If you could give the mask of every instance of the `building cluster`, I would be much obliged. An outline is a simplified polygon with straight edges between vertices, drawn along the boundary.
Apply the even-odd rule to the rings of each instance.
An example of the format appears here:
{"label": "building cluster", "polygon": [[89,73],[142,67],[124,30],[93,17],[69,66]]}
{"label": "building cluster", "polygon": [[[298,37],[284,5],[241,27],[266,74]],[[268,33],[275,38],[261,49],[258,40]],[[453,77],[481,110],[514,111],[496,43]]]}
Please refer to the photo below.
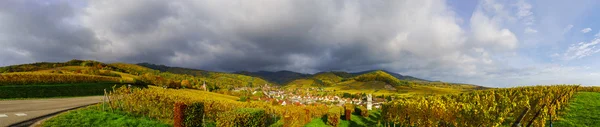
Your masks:
{"label": "building cluster", "polygon": [[265,96],[257,100],[270,101],[275,100],[278,104],[283,105],[291,105],[289,104],[300,105],[321,104],[341,106],[348,103],[350,104],[361,105],[365,106],[370,110],[373,108],[379,108],[384,101],[384,99],[380,98],[372,98],[372,95],[368,95],[359,99],[357,98],[341,98],[343,97],[328,95],[330,96],[315,96],[307,94],[308,95],[300,95],[280,90],[274,90],[270,91],[262,91]]}

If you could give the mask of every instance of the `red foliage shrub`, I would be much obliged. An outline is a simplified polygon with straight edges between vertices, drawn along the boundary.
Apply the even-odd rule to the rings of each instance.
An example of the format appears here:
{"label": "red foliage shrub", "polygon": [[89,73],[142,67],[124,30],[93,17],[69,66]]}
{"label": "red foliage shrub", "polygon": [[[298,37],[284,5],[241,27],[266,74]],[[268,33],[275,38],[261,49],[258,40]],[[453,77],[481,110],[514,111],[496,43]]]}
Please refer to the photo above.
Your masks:
{"label": "red foliage shrub", "polygon": [[174,127],[183,127],[184,117],[185,119],[184,112],[187,106],[182,102],[176,102],[174,105],[174,119],[173,123]]}

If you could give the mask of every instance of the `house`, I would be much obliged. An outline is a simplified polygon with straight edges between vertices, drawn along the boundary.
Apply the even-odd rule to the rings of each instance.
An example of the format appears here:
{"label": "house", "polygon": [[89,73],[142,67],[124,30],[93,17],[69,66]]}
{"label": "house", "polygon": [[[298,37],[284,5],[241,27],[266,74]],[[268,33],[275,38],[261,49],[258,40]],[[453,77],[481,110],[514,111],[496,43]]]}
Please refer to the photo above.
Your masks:
{"label": "house", "polygon": [[279,103],[283,106],[287,105],[286,101],[280,100]]}

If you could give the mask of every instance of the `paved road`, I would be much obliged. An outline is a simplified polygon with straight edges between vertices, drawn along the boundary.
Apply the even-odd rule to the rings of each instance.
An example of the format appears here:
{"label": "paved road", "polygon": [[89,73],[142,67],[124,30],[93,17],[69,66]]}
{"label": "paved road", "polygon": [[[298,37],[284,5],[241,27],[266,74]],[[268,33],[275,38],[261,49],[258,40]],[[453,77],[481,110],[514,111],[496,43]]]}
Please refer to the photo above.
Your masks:
{"label": "paved road", "polygon": [[12,100],[0,101],[0,127],[4,127],[13,124],[25,121],[31,119],[50,114],[69,109],[86,105],[97,103],[102,101],[102,96],[93,96],[89,97],[83,97],[65,98],[47,99],[25,100]]}

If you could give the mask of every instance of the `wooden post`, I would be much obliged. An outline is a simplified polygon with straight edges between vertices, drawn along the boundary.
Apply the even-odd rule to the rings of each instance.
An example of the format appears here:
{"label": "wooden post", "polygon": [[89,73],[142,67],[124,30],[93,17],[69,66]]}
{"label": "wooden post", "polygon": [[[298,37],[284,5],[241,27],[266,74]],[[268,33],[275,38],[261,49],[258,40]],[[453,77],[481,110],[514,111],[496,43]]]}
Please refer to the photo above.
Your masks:
{"label": "wooden post", "polygon": [[104,95],[102,101],[103,101],[102,104],[102,111],[105,111],[106,98],[107,94],[106,93],[106,89],[104,89]]}
{"label": "wooden post", "polygon": [[552,122],[553,121],[552,118],[552,114],[550,114],[550,127],[553,127]]}
{"label": "wooden post", "polygon": [[536,113],[529,123],[528,123],[527,127],[530,127],[535,119],[540,115],[541,111],[546,105],[545,103]]}
{"label": "wooden post", "polygon": [[524,117],[527,113],[529,110],[529,108],[525,108],[525,109],[519,116],[516,120],[511,127],[519,127],[522,125],[520,124]]}

